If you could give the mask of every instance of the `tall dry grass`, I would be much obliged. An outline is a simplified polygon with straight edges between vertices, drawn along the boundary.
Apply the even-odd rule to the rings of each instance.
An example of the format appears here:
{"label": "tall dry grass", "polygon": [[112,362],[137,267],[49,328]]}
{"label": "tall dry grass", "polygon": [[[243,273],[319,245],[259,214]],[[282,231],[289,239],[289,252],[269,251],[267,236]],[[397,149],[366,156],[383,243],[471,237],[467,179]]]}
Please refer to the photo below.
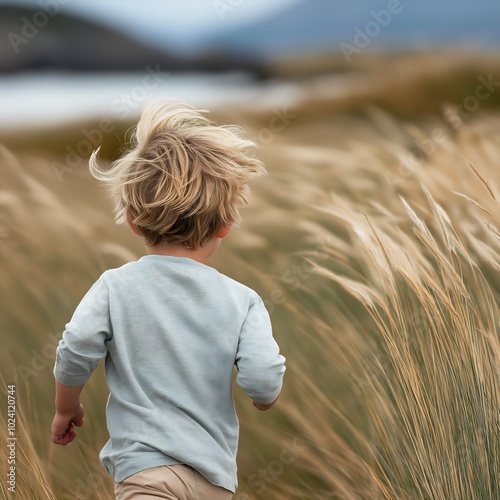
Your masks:
{"label": "tall dry grass", "polygon": [[[285,389],[278,405],[270,413],[257,413],[238,390],[236,394],[241,426],[238,499],[500,499],[500,388],[499,259],[500,255],[497,158],[500,154],[500,118],[491,113],[451,131],[442,121],[421,122],[418,128],[396,120],[378,109],[361,116],[339,116],[327,121],[309,116],[292,123],[259,153],[268,166],[271,176],[255,184],[253,205],[244,212],[245,224],[230,236],[212,262],[215,267],[256,289],[269,307],[277,338],[288,361]],[[2,374],[7,383],[16,382],[18,398],[18,494],[20,498],[111,498],[112,484],[99,469],[97,454],[107,438],[104,422],[105,387],[102,371],[93,378],[83,396],[88,418],[75,444],[65,448],[49,445],[49,427],[53,409],[53,385],[50,354],[54,342],[49,333],[59,333],[83,293],[103,270],[140,255],[141,246],[127,231],[113,226],[109,201],[102,190],[90,182],[84,169],[76,169],[60,183],[50,168],[51,160],[2,151],[0,165],[3,182],[1,193],[3,239],[0,245],[3,335]],[[410,172],[399,165],[415,148],[415,138],[428,137],[439,126],[450,136]],[[5,414],[1,414],[0,428],[6,429]],[[256,134],[260,125],[250,120]],[[6,465],[2,454],[0,467],[3,472]]]}
{"label": "tall dry grass", "polygon": [[[371,498],[494,499],[499,497],[500,447],[500,359],[499,286],[498,175],[495,165],[500,146],[498,117],[483,117],[472,126],[466,125],[441,145],[410,174],[399,167],[400,158],[409,154],[405,146],[414,134],[428,138],[437,126],[447,129],[442,123],[433,122],[420,131],[378,112],[371,116],[377,131],[363,141],[349,136],[347,148],[318,148],[284,145],[282,159],[288,170],[309,165],[309,169],[288,184],[300,185],[300,180],[332,190],[331,200],[321,200],[321,188],[303,196],[320,212],[303,210],[294,220],[304,230],[300,240],[313,250],[303,256],[310,261],[297,289],[289,288],[285,305],[288,315],[277,331],[288,333],[286,346],[297,365],[288,378],[288,395],[280,406],[293,433],[302,438],[303,452],[272,487],[272,498]],[[267,437],[280,436],[279,427],[272,428]],[[333,140],[346,140],[346,132]],[[463,156],[474,159],[470,165]],[[401,138],[390,143],[391,136]]]}
{"label": "tall dry grass", "polygon": [[[458,229],[428,191],[423,188],[429,210],[427,221],[422,220],[405,201],[401,200],[400,224],[392,217],[383,221],[359,212],[359,207],[347,201],[344,207],[327,209],[332,216],[339,218],[349,234],[349,264],[344,261],[344,242],[336,249],[346,270],[335,269],[336,253],[327,250],[328,260],[321,264],[313,263],[314,272],[331,281],[338,293],[347,292],[355,303],[335,308],[327,318],[310,317],[309,309],[297,305],[296,317],[307,317],[304,334],[311,342],[321,342],[324,350],[318,364],[332,363],[329,379],[339,377],[356,396],[345,408],[336,396],[336,390],[323,382],[319,385],[313,371],[296,375],[296,385],[302,389],[287,404],[288,413],[302,431],[304,442],[313,446],[305,452],[303,466],[322,486],[315,490],[283,488],[284,497],[297,496],[299,491],[308,497],[326,498],[333,493],[337,498],[444,499],[494,499],[500,497],[500,394],[499,377],[500,359],[498,294],[492,289],[480,267],[483,263],[469,246],[480,248],[492,265],[498,268],[499,243],[497,231],[489,224],[478,225],[478,234]],[[409,222],[415,235],[409,235],[405,228]]]}

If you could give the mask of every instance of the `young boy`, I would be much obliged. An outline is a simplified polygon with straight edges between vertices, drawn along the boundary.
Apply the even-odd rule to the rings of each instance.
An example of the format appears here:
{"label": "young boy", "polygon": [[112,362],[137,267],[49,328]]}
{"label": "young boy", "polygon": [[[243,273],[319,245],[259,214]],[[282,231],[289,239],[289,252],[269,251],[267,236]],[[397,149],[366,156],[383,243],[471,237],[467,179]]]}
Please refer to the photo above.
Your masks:
{"label": "young boy", "polygon": [[104,272],[81,301],[64,332],[58,348],[54,373],[56,380],[56,413],[52,425],[53,443],[66,445],[75,439],[74,427],[83,425],[84,410],[78,399],[82,390],[101,358],[105,358],[106,377],[110,392],[107,408],[107,422],[110,438],[99,455],[104,466],[114,478],[116,499],[171,498],[194,499],[230,499],[237,486],[236,463],[238,424],[232,397],[233,367],[237,368],[236,381],[248,395],[257,409],[266,410],[274,404],[281,390],[285,362],[273,337],[268,313],[256,292],[218,272],[206,264],[239,216],[237,208],[247,202],[249,179],[265,172],[262,163],[246,154],[253,143],[243,138],[239,128],[228,126],[216,126],[198,111],[182,103],[167,101],[147,108],[137,126],[133,148],[106,171],[97,166],[96,151],[90,161],[90,170],[95,177],[110,184],[116,200],[116,222],[127,222],[134,233],[144,239],[148,255],[121,267]]}

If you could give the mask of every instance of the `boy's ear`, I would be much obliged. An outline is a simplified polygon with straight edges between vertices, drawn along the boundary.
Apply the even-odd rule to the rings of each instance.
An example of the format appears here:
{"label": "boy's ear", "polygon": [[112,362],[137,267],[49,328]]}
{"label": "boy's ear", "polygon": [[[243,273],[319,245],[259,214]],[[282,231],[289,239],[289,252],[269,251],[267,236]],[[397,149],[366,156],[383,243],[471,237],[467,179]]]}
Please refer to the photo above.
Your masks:
{"label": "boy's ear", "polygon": [[127,210],[127,221],[130,228],[135,234],[142,237],[143,236],[139,230],[137,229],[132,220],[132,218],[131,214],[129,210]]}
{"label": "boy's ear", "polygon": [[228,225],[223,227],[217,232],[216,237],[221,239],[227,236],[231,228],[231,225]]}

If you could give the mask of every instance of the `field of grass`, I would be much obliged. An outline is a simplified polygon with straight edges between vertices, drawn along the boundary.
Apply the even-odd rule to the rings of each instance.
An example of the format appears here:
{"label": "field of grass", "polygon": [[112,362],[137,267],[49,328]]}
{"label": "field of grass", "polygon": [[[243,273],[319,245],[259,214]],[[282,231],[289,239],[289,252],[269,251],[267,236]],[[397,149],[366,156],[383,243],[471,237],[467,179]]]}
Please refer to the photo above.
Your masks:
{"label": "field of grass", "polygon": [[[379,86],[373,103],[366,97],[354,109],[344,109],[324,91],[288,110],[294,115],[280,131],[265,135],[274,111],[217,110],[217,117],[244,125],[253,137],[269,137],[256,153],[268,166],[269,175],[254,182],[252,204],[243,211],[244,223],[227,237],[211,264],[217,269],[257,290],[269,308],[277,339],[288,362],[284,390],[278,405],[267,413],[258,413],[240,390],[234,391],[241,425],[238,499],[392,499],[479,500],[500,498],[500,215],[499,202],[500,111],[483,105],[458,121],[436,109],[412,119],[394,111],[399,102],[412,101],[412,93],[388,91],[384,102]],[[58,176],[54,162],[61,162],[65,144],[75,143],[66,130],[54,135],[50,149],[35,143],[16,150],[0,146],[0,232],[2,347],[0,358],[2,380],[1,433],[7,434],[7,385],[16,384],[17,497],[24,499],[112,499],[112,482],[98,463],[98,452],[107,439],[104,410],[107,393],[102,366],[83,392],[86,421],[73,445],[58,448],[49,442],[54,396],[52,369],[56,342],[81,297],[104,270],[141,256],[142,243],[125,228],[113,225],[110,200],[103,188],[90,180],[84,162]],[[8,449],[2,439],[0,496],[7,498]],[[472,93],[478,75],[472,67],[472,79],[447,105],[460,104]]]}

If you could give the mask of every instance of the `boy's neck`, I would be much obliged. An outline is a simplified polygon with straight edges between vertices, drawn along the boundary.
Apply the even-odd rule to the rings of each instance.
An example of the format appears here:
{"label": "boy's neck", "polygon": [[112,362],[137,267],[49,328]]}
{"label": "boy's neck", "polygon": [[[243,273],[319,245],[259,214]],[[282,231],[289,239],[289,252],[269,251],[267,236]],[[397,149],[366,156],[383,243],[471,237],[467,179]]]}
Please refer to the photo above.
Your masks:
{"label": "boy's neck", "polygon": [[220,238],[214,238],[205,245],[196,250],[192,250],[180,245],[173,245],[161,244],[153,246],[148,246],[146,247],[148,255],[160,255],[189,258],[206,265],[208,258],[213,254],[220,244]]}

